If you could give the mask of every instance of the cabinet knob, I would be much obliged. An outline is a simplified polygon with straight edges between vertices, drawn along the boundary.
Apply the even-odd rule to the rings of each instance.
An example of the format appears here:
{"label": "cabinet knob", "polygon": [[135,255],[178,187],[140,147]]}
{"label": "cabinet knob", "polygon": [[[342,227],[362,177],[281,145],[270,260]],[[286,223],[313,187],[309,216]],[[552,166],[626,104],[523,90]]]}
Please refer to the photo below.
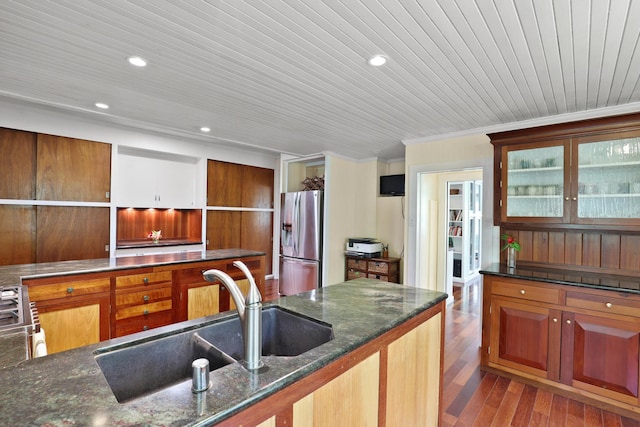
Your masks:
{"label": "cabinet knob", "polygon": [[520,292],[521,295],[525,295],[525,290],[521,289]]}
{"label": "cabinet knob", "polygon": [[610,302],[606,302],[608,303],[605,303],[605,306],[608,308],[612,308],[613,306],[614,305]]}
{"label": "cabinet knob", "polygon": [[144,277],[143,279],[143,283],[146,284],[150,283],[149,282],[149,281],[148,277]]}
{"label": "cabinet knob", "polygon": [[149,297],[148,295],[144,295],[143,298],[144,301],[149,301]]}
{"label": "cabinet knob", "polygon": [[558,320],[557,318],[553,318],[552,320],[555,324],[556,322],[557,324]]}
{"label": "cabinet knob", "polygon": [[146,315],[150,314],[149,313],[149,311],[148,310],[144,310],[143,314]]}
{"label": "cabinet knob", "polygon": [[569,196],[565,197],[565,201],[569,201],[571,199],[568,197]]}
{"label": "cabinet knob", "polygon": [[69,294],[73,292],[74,290],[74,288],[72,287],[68,287],[67,289],[67,293],[69,293]]}
{"label": "cabinet knob", "polygon": [[571,320],[567,319],[569,320],[566,320],[566,323],[570,325],[572,323]]}
{"label": "cabinet knob", "polygon": [[150,328],[146,325],[144,325],[142,329],[144,331],[146,331]]}
{"label": "cabinet knob", "polygon": [[573,197],[572,199],[573,201],[577,201],[577,197]]}

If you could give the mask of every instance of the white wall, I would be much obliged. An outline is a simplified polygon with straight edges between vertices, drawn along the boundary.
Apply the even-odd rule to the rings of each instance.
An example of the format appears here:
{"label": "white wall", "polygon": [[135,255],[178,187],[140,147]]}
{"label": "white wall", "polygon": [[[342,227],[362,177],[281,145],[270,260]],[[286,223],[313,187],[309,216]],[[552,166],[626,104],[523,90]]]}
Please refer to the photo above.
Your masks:
{"label": "white wall", "polygon": [[344,282],[345,260],[344,253],[348,237],[376,237],[376,213],[377,169],[375,160],[364,162],[356,162],[327,153],[326,157],[325,198],[325,246],[324,285],[329,285]]}
{"label": "white wall", "polygon": [[408,202],[407,217],[405,223],[405,241],[406,253],[404,267],[404,284],[420,287],[434,286],[434,283],[417,283],[418,262],[417,258],[418,244],[417,215],[419,210],[419,198],[417,193],[418,179],[421,173],[430,172],[460,171],[483,168],[483,226],[482,243],[483,267],[498,260],[498,250],[497,227],[493,227],[493,148],[488,137],[483,134],[445,140],[410,144],[406,146],[406,162],[407,186],[406,191]]}

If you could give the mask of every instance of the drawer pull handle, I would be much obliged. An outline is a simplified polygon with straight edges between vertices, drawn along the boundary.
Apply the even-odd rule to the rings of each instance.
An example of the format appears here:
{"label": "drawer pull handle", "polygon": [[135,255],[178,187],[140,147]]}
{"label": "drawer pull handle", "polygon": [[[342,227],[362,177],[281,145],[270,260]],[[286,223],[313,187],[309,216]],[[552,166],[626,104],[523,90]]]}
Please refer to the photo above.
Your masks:
{"label": "drawer pull handle", "polygon": [[569,320],[566,320],[566,323],[569,325],[572,323],[571,320],[567,319]]}
{"label": "drawer pull handle", "polygon": [[67,289],[67,293],[71,294],[72,292],[73,294],[74,288],[72,287],[68,287]]}
{"label": "drawer pull handle", "polygon": [[552,320],[555,324],[556,322],[557,324],[558,320],[557,318],[553,318]]}
{"label": "drawer pull handle", "polygon": [[142,327],[143,331],[146,331],[150,328],[146,325]]}
{"label": "drawer pull handle", "polygon": [[143,279],[143,283],[146,284],[150,283],[149,282],[149,281],[148,277],[144,277]]}
{"label": "drawer pull handle", "polygon": [[143,314],[146,315],[150,314],[149,313],[149,311],[148,310],[144,310]]}
{"label": "drawer pull handle", "polygon": [[521,295],[525,295],[525,290],[521,289],[520,292]]}
{"label": "drawer pull handle", "polygon": [[148,295],[144,295],[143,298],[144,301],[149,301],[149,297]]}
{"label": "drawer pull handle", "polygon": [[605,306],[608,308],[612,308],[613,306],[614,305],[610,302],[606,302],[608,303],[605,303]]}

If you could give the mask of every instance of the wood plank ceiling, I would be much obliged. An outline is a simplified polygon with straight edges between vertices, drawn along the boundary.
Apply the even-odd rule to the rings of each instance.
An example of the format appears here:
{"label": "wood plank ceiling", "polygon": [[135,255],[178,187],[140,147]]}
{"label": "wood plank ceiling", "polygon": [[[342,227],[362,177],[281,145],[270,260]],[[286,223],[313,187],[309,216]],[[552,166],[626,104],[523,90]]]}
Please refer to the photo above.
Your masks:
{"label": "wood plank ceiling", "polygon": [[[373,0],[369,1],[341,0],[240,1],[234,0],[81,0],[77,1],[1,0],[0,5],[0,96],[13,102],[31,102],[91,116],[101,120],[149,128],[221,144],[238,143],[270,151],[305,155],[326,150],[355,159],[404,157],[404,142],[552,116],[623,105],[633,109],[640,99],[639,2],[630,0]],[[377,52],[389,57],[388,64],[377,69],[366,65],[367,58]],[[128,55],[139,55],[149,60],[149,66],[138,70],[125,63]],[[97,111],[93,105],[98,100],[112,105],[108,111]],[[204,124],[212,129],[206,138],[198,130]]]}

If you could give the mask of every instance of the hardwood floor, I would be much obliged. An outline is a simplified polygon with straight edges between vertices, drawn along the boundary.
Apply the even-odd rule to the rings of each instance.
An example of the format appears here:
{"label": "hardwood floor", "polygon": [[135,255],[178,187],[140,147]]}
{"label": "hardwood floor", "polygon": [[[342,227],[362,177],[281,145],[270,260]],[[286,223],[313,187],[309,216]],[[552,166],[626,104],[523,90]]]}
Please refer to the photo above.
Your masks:
{"label": "hardwood floor", "polygon": [[[631,419],[533,386],[480,370],[481,288],[479,281],[465,288],[454,287],[454,302],[447,305],[445,332],[445,339],[443,407],[442,426],[476,426],[480,427],[491,426],[499,427],[506,426],[569,426],[640,427],[640,419]],[[276,280],[266,280],[264,301],[278,298],[278,285]]]}
{"label": "hardwood floor", "polygon": [[448,305],[446,315],[445,338],[443,410],[442,426],[601,426],[640,427],[640,421],[625,417],[536,387],[480,370],[481,286],[476,283],[463,290],[454,287],[454,302]]}

